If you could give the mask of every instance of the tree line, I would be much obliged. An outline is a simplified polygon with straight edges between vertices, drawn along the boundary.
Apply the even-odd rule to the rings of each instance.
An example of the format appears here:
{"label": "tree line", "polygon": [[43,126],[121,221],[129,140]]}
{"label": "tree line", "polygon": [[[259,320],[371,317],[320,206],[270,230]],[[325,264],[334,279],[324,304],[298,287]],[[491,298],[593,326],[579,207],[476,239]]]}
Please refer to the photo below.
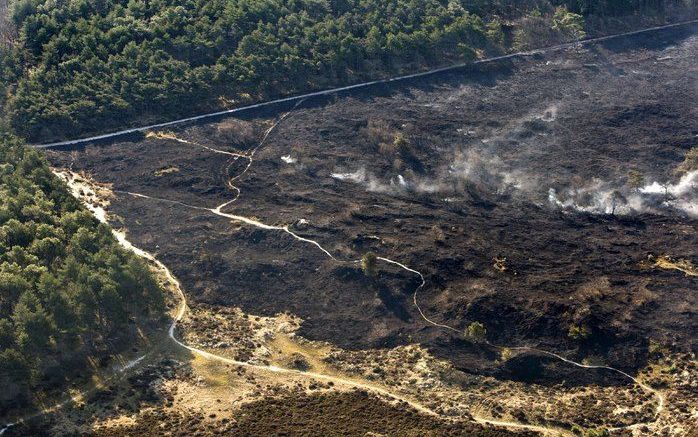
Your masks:
{"label": "tree line", "polygon": [[[229,107],[267,98],[374,78],[403,71],[412,71],[453,61],[463,61],[483,53],[500,52],[517,45],[576,38],[583,34],[584,14],[620,14],[660,7],[669,1],[665,0],[240,0],[11,0],[7,11],[16,36],[13,43],[0,45],[0,104],[14,133],[33,141],[45,141]],[[531,15],[532,19],[519,30],[518,41],[508,36],[513,20]],[[527,37],[527,25],[534,32]]]}
{"label": "tree line", "polygon": [[86,357],[111,352],[115,343],[127,344],[128,326],[132,318],[158,320],[163,317],[165,309],[161,287],[143,261],[120,247],[107,225],[100,223],[70,195],[63,183],[53,175],[43,157],[35,151],[22,146],[18,140],[0,133],[0,384],[4,388],[0,394],[0,414],[4,408],[30,400],[30,394],[38,389],[60,384],[67,369],[85,368]]}

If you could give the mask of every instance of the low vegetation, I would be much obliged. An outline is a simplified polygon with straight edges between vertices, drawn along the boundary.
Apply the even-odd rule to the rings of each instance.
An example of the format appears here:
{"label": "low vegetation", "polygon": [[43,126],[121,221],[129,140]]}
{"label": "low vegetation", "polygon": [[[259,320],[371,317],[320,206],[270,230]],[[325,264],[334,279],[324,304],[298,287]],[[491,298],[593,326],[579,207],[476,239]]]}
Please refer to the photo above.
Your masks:
{"label": "low vegetation", "polygon": [[89,359],[116,352],[113,347],[128,341],[129,322],[138,319],[160,319],[164,310],[163,293],[145,263],[120,247],[107,226],[99,223],[68,192],[38,153],[22,146],[18,141],[8,137],[0,138],[0,383],[4,387],[0,397],[0,411],[10,403],[26,402],[37,389],[61,383],[65,368],[85,368],[79,364]]}
{"label": "low vegetation", "polygon": [[656,258],[652,257],[651,261],[654,261],[654,266],[658,268],[670,270],[677,270],[683,272],[687,276],[698,276],[698,269],[690,260],[684,259],[677,259],[664,255]]}
{"label": "low vegetation", "polygon": [[568,333],[568,337],[573,340],[578,341],[582,341],[587,339],[590,335],[590,330],[585,326],[581,326],[573,325],[569,327]]}
{"label": "low vegetation", "polygon": [[693,147],[687,151],[683,162],[676,168],[676,173],[683,174],[698,170],[698,146]]}
{"label": "low vegetation", "polygon": [[371,277],[375,277],[377,274],[377,258],[375,254],[371,252],[366,252],[362,257],[361,262],[361,266],[362,270],[366,276]]}
{"label": "low vegetation", "polygon": [[465,331],[466,337],[474,341],[486,341],[487,331],[484,325],[480,322],[475,321],[469,324]]}
{"label": "low vegetation", "polygon": [[636,190],[644,186],[645,182],[645,178],[644,174],[640,171],[635,169],[629,170],[627,181],[627,185],[631,188]]}

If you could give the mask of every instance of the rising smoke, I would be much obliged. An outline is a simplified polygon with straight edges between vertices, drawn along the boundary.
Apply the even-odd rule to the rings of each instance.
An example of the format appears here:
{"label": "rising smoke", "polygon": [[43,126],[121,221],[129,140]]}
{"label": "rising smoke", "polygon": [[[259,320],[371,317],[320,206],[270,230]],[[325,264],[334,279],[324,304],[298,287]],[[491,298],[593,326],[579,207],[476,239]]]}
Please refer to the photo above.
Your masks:
{"label": "rising smoke", "polygon": [[[377,175],[363,166],[353,171],[342,170],[331,174],[332,178],[363,185],[368,191],[396,195],[411,193],[444,195],[445,200],[454,200],[473,188],[481,193],[515,196],[538,205],[593,214],[606,214],[623,215],[671,210],[683,212],[691,216],[698,216],[698,192],[697,188],[698,170],[685,173],[678,181],[654,182],[642,187],[630,187],[627,183],[614,180],[593,179],[581,182],[565,173],[564,169],[553,170],[554,174],[537,174],[530,169],[531,160],[541,156],[541,146],[545,144],[540,138],[547,138],[547,142],[553,141],[554,131],[550,130],[564,109],[564,103],[556,102],[511,121],[493,132],[479,132],[465,128],[457,130],[468,138],[468,147],[457,150],[445,164],[426,176],[407,171],[403,174]],[[513,156],[511,151],[515,149],[515,161],[509,158],[506,162],[497,155],[497,150],[504,150],[504,156]],[[569,182],[560,184],[560,178]]]}
{"label": "rising smoke", "polygon": [[362,166],[357,170],[350,172],[335,172],[330,175],[336,179],[364,185],[368,191],[395,195],[409,193],[453,195],[463,193],[465,184],[470,184],[484,191],[489,191],[501,194],[507,193],[528,188],[532,179],[517,171],[508,170],[502,161],[497,156],[487,156],[474,150],[456,153],[449,165],[438,170],[431,176],[424,176],[413,174],[398,174],[379,177]]}
{"label": "rising smoke", "polygon": [[[432,194],[451,196],[462,194],[467,183],[481,191],[502,195],[507,194],[517,194],[535,202],[546,192],[540,178],[521,171],[509,169],[497,156],[486,156],[474,151],[456,154],[450,165],[438,172],[436,176],[426,177],[398,174],[380,178],[363,167],[353,172],[337,172],[330,174],[333,178],[363,185],[368,191],[396,195],[411,193]],[[559,190],[552,188],[547,189],[547,200],[550,205],[556,208],[594,214],[608,214],[623,215],[652,212],[670,209],[681,211],[691,216],[698,216],[698,171],[693,171],[684,175],[675,183],[666,182],[662,183],[656,181],[643,187],[633,189],[626,185],[595,179],[579,187]]]}
{"label": "rising smoke", "polygon": [[626,186],[618,186],[611,183],[598,180],[580,188],[568,189],[559,194],[554,188],[549,189],[548,198],[551,205],[564,209],[597,214],[614,214],[623,215],[647,212],[657,212],[661,210],[670,209],[678,210],[692,216],[698,216],[698,170],[686,173],[676,184],[654,182],[638,189],[632,189]]}

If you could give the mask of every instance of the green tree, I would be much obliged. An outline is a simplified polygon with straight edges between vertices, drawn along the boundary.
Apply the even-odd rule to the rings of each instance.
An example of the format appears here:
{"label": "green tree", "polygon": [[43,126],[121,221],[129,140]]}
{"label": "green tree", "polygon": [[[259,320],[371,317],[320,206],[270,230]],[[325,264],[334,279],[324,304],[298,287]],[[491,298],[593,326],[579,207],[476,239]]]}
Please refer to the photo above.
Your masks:
{"label": "green tree", "polygon": [[371,277],[375,277],[377,274],[377,258],[375,254],[371,252],[366,252],[362,257],[361,262],[361,266],[362,270],[366,276]]}
{"label": "green tree", "polygon": [[517,47],[528,48],[584,35],[584,14],[602,14],[642,10],[641,2],[597,2],[593,5],[577,1],[515,1],[379,0],[269,0],[153,1],[63,1],[48,6],[32,0],[15,0],[12,9],[13,44],[0,44],[0,100],[14,132],[33,140],[49,140],[138,123],[139,119],[164,119],[217,109],[233,100],[241,102],[385,76],[403,70],[418,70],[453,62],[463,62],[488,49],[507,50],[500,16],[521,24],[517,36]]}
{"label": "green tree", "polygon": [[52,322],[49,315],[41,303],[38,297],[31,291],[27,291],[22,294],[14,308],[12,319],[14,323],[17,343],[22,349],[31,351],[40,350],[48,345],[51,336],[53,332],[52,326]]}
{"label": "green tree", "polygon": [[552,20],[552,28],[562,32],[567,37],[573,39],[583,39],[586,35],[584,28],[584,16],[570,12],[565,6],[556,7]]}
{"label": "green tree", "polygon": [[0,405],[6,402],[11,402],[16,403],[24,401],[28,395],[29,382],[32,376],[32,369],[22,354],[18,351],[11,348],[0,350],[0,383],[4,389],[0,393]]}
{"label": "green tree", "polygon": [[586,340],[590,335],[589,329],[585,326],[573,325],[569,327],[568,333],[568,337],[574,340],[579,341]]}
{"label": "green tree", "polygon": [[499,46],[503,46],[505,41],[504,38],[504,33],[502,27],[502,23],[498,17],[494,17],[493,19],[486,24],[486,35],[488,39],[491,43]]}
{"label": "green tree", "polygon": [[128,336],[137,334],[126,329],[128,317],[161,319],[165,309],[161,288],[144,262],[121,248],[108,227],[96,221],[52,174],[43,158],[34,151],[24,148],[14,138],[0,133],[0,381],[6,389],[0,396],[0,409],[4,408],[6,402],[15,404],[20,399],[28,399],[27,393],[39,391],[47,375],[59,375],[65,370],[60,366],[69,361],[73,368],[76,361],[119,344],[128,343]]}
{"label": "green tree", "polygon": [[31,284],[22,277],[19,274],[5,271],[0,271],[0,316],[8,316],[11,312],[20,296],[32,289],[31,288]]}
{"label": "green tree", "polygon": [[471,323],[470,323],[466,329],[465,333],[466,337],[474,341],[481,342],[486,340],[487,331],[485,327],[481,322],[476,321]]}

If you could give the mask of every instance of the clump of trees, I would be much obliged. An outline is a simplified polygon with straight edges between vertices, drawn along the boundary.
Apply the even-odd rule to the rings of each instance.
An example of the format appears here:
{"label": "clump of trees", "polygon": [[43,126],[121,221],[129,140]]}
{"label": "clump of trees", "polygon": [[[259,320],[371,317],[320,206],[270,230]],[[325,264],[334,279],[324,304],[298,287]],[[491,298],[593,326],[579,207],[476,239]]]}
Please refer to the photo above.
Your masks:
{"label": "clump of trees", "polygon": [[474,48],[483,47],[486,41],[483,19],[465,10],[460,1],[430,0],[416,2],[409,0],[221,0],[83,1],[47,2],[39,0],[16,0],[12,16],[19,33],[18,54],[9,55],[21,73],[10,87],[7,109],[13,130],[31,140],[51,139],[96,129],[102,130],[146,119],[170,118],[219,108],[222,102],[235,104],[367,79],[406,69],[474,57]]}
{"label": "clump of trees", "polygon": [[0,11],[7,9],[0,19],[0,102],[15,133],[33,141],[49,140],[138,123],[173,118],[287,94],[334,86],[473,58],[478,53],[498,53],[509,49],[513,22],[517,50],[583,37],[585,15],[617,15],[657,9],[679,0],[586,1],[582,0],[255,0],[110,0],[90,1],[0,0]]}
{"label": "clump of trees", "polygon": [[81,1],[10,0],[7,43],[0,46],[0,102],[15,133],[35,142],[198,113],[267,98],[338,85],[470,59],[478,53],[506,51],[511,43],[511,23],[515,23],[519,49],[584,36],[584,15],[641,11],[653,1],[600,2],[536,0],[523,1],[461,0],[132,0]]}
{"label": "clump of trees", "polygon": [[160,319],[165,311],[162,290],[145,263],[119,246],[108,227],[94,219],[53,175],[42,157],[36,152],[22,146],[19,142],[0,133],[0,384],[4,388],[0,398],[0,410],[9,404],[28,399],[30,392],[60,379],[65,368],[79,368],[80,362],[96,352],[109,350],[120,340],[124,343],[130,317]]}
{"label": "clump of trees", "polygon": [[550,44],[563,42],[567,40],[580,39],[584,38],[586,35],[584,28],[584,16],[570,11],[564,6],[559,6],[554,11],[553,15],[543,14],[539,9],[535,9],[524,18],[515,32],[514,39],[514,48],[517,50],[529,50],[540,46],[542,40]]}

